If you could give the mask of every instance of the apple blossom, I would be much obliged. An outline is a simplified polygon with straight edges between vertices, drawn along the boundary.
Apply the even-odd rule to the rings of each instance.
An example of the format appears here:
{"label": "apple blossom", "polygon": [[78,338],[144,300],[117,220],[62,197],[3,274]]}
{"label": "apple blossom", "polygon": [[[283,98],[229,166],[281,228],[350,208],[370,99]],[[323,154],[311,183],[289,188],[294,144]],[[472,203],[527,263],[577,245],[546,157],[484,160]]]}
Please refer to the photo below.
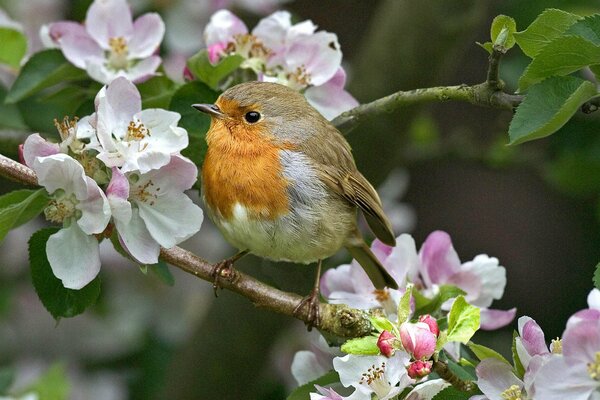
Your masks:
{"label": "apple blossom", "polygon": [[310,400],[344,400],[345,398],[340,395],[332,389],[330,388],[325,388],[318,385],[315,385],[316,390],[317,388],[318,393],[310,393]]}
{"label": "apple blossom", "polygon": [[433,361],[427,361],[417,360],[412,362],[408,365],[407,372],[410,378],[417,379],[422,378],[430,374],[433,366]]}
{"label": "apple blossom", "polygon": [[424,314],[419,317],[418,321],[422,323],[424,323],[428,325],[429,329],[436,337],[439,336],[439,327],[435,318],[428,314]]}
{"label": "apple blossom", "polygon": [[399,347],[397,344],[398,340],[394,334],[384,329],[379,336],[377,342],[377,346],[382,354],[388,358],[393,356],[397,347]]}
{"label": "apple blossom", "polygon": [[494,358],[486,358],[480,362],[476,369],[476,373],[478,378],[477,383],[478,387],[484,394],[486,399],[493,400],[524,400],[529,399],[523,381],[518,378],[514,373],[512,367],[507,363]]}
{"label": "apple blossom", "polygon": [[405,322],[400,325],[400,337],[403,348],[417,360],[427,360],[432,356],[436,349],[437,335],[432,332],[429,325],[423,322],[412,323],[408,322]]}
{"label": "apple blossom", "polygon": [[141,82],[154,75],[161,62],[161,58],[155,54],[163,38],[165,31],[164,23],[159,15],[155,13],[149,13],[142,16],[133,21],[130,8],[125,0],[95,0],[88,9],[84,24],[70,21],[63,21],[50,24],[43,32],[47,32],[52,42],[60,48],[67,60],[77,67],[86,70],[91,78],[104,84],[108,84],[117,77],[122,76],[136,82]]}

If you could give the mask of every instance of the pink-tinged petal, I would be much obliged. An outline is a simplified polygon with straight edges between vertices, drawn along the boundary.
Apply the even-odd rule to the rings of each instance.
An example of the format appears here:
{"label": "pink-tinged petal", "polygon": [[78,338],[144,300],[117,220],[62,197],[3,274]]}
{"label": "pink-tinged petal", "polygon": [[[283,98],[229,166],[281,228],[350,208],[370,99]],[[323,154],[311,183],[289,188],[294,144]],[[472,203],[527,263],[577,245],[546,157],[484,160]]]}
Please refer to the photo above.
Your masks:
{"label": "pink-tinged petal", "polygon": [[248,29],[241,19],[240,19],[228,10],[219,10],[211,17],[209,22],[204,31],[204,40],[207,47],[219,43],[226,43],[232,41],[234,35],[248,33]]}
{"label": "pink-tinged petal", "polygon": [[127,40],[133,35],[133,28],[131,11],[129,6],[125,0],[95,0],[89,8],[86,17],[86,29],[89,33],[103,49],[110,50],[109,41],[112,38],[122,37]]}
{"label": "pink-tinged petal", "polygon": [[285,45],[288,32],[291,27],[291,14],[286,11],[277,11],[265,18],[261,19],[252,32],[272,53],[268,61],[269,66],[284,64]]}
{"label": "pink-tinged petal", "polygon": [[86,176],[87,188],[87,195],[85,199],[80,199],[80,203],[75,207],[83,213],[77,222],[77,223],[85,234],[97,234],[102,233],[108,224],[111,216],[110,206],[104,193],[98,186],[94,180]]}
{"label": "pink-tinged petal", "polygon": [[295,353],[290,369],[293,376],[296,380],[299,386],[303,385],[320,377],[326,373],[331,369],[331,366],[327,367],[322,366],[317,358],[316,354],[311,351],[303,350]]}
{"label": "pink-tinged petal", "polygon": [[586,365],[591,362],[595,362],[597,353],[600,352],[600,320],[582,320],[582,321],[568,327],[565,331],[562,338],[562,348],[566,363],[572,365],[579,363]]}
{"label": "pink-tinged petal", "polygon": [[479,284],[479,289],[475,291],[466,290],[468,294],[466,298],[470,303],[479,307],[489,307],[492,303],[494,299],[500,299],[503,295],[507,280],[506,277],[506,269],[500,265],[497,258],[482,254],[476,256],[472,261],[466,262],[461,266],[461,271],[474,274],[478,278]]}
{"label": "pink-tinged petal", "polygon": [[426,360],[430,358],[433,354],[435,352],[437,339],[436,335],[431,332],[429,326],[426,324],[421,322],[415,323],[408,323],[406,322],[401,324],[400,329],[400,338],[404,349],[411,354],[412,354],[415,359]]}
{"label": "pink-tinged petal", "polygon": [[596,309],[600,310],[600,290],[595,288],[590,291],[590,292],[587,298],[588,306],[592,309]]}
{"label": "pink-tinged petal", "polygon": [[406,396],[405,400],[431,400],[441,391],[446,388],[450,386],[450,384],[442,379],[436,379],[432,380],[429,380],[422,383],[417,386]]}
{"label": "pink-tinged petal", "polygon": [[476,372],[478,379],[477,384],[480,390],[490,399],[502,399],[502,392],[514,385],[523,388],[523,382],[515,376],[510,365],[504,362],[494,358],[488,358],[481,361],[477,367]]}
{"label": "pink-tinged petal", "polygon": [[389,358],[394,354],[395,350],[395,346],[398,342],[396,336],[392,333],[385,330],[381,332],[381,333],[377,341],[377,346],[380,350],[381,354]]}
{"label": "pink-tinged petal", "polygon": [[516,315],[516,307],[509,310],[504,310],[490,309],[482,308],[480,314],[480,328],[483,330],[493,330],[501,328],[507,325],[512,322]]}
{"label": "pink-tinged petal", "polygon": [[227,45],[226,43],[215,43],[207,48],[209,61],[211,64],[215,64],[219,61],[220,57],[224,54],[224,50],[226,49]]}
{"label": "pink-tinged petal", "polygon": [[331,79],[341,65],[342,55],[336,34],[321,31],[311,35],[299,35],[290,42],[285,54],[285,59],[288,71],[293,72],[300,68],[305,69],[310,78],[309,80],[311,85],[318,86],[322,85]]}
{"label": "pink-tinged petal", "polygon": [[[475,300],[479,297],[482,289],[482,283],[480,277],[473,273],[469,271],[460,271],[447,278],[445,283],[453,285],[458,287],[466,292],[465,298],[469,303],[473,304]],[[489,307],[489,304],[484,305]]]}
{"label": "pink-tinged petal", "polygon": [[142,264],[154,264],[158,262],[158,258],[160,251],[160,246],[151,236],[146,226],[137,209],[133,209],[130,220],[127,222],[119,219],[115,219],[115,226],[119,235],[120,242],[125,250],[137,261]]}
{"label": "pink-tinged petal", "polygon": [[342,400],[346,399],[330,388],[325,388],[315,384],[315,388],[317,389],[318,393],[310,393],[310,400]]}
{"label": "pink-tinged petal", "polygon": [[595,321],[600,320],[600,309],[585,309],[577,312],[571,316],[567,322],[567,329],[576,324],[583,321]]}
{"label": "pink-tinged petal", "polygon": [[412,282],[416,282],[421,266],[420,260],[416,248],[415,240],[409,234],[401,234],[396,240],[396,245],[388,257],[384,260],[382,262],[384,266],[396,281],[401,285],[408,279]]}
{"label": "pink-tinged petal", "polygon": [[133,34],[128,44],[129,52],[129,56],[132,58],[145,58],[151,56],[159,48],[160,44],[163,39],[165,31],[165,25],[158,13],[148,13],[136,19],[133,25]]}
{"label": "pink-tinged petal", "polygon": [[142,176],[138,184],[151,180],[156,185],[160,187],[162,192],[181,192],[190,189],[196,181],[198,171],[194,163],[187,158],[179,155],[173,155],[167,165],[159,169],[150,171]]}
{"label": "pink-tinged petal", "polygon": [[83,25],[79,23],[72,21],[61,21],[52,23],[47,26],[48,30],[48,34],[51,40],[57,44],[59,44],[61,39],[65,36],[74,36],[78,37],[80,36],[87,37],[91,38]]}
{"label": "pink-tinged petal", "polygon": [[59,145],[54,143],[49,142],[36,133],[28,136],[23,145],[23,158],[27,166],[33,167],[34,161],[36,157],[43,157],[60,153]]}
{"label": "pink-tinged petal", "polygon": [[151,56],[140,61],[126,71],[124,76],[125,76],[135,83],[141,83],[157,75],[156,71],[160,65],[162,59],[158,56]]}
{"label": "pink-tinged petal", "polygon": [[122,70],[116,71],[112,69],[109,70],[105,64],[105,60],[92,60],[85,63],[85,69],[88,74],[94,81],[107,85],[115,79],[121,76],[124,76],[124,71]]}
{"label": "pink-tinged petal", "polygon": [[79,24],[52,24],[59,26],[54,33],[51,26],[50,33],[51,37],[59,37],[55,40],[59,45],[61,50],[66,59],[78,68],[86,69],[87,63],[99,63],[104,62],[104,52],[97,42],[83,30],[81,30]]}
{"label": "pink-tinged petal", "polygon": [[371,249],[374,255],[382,262],[392,253],[393,249],[394,248],[383,243],[378,239],[376,239],[372,242],[371,247]]}
{"label": "pink-tinged petal", "polygon": [[77,290],[83,288],[96,277],[100,269],[99,248],[97,239],[93,236],[87,235],[82,231],[78,224],[72,223],[68,228],[64,228],[49,237],[46,246],[46,251],[50,265],[54,275],[62,281],[64,287]]}
{"label": "pink-tinged petal", "polygon": [[129,193],[130,189],[128,180],[122,172],[118,168],[114,167],[112,169],[112,176],[107,189],[106,193],[108,197],[115,197],[120,198],[125,200],[129,197]]}
{"label": "pink-tinged petal", "polygon": [[325,298],[329,298],[333,292],[343,292],[350,293],[354,292],[354,286],[351,279],[348,279],[351,269],[354,268],[351,264],[345,264],[325,271],[320,280],[320,292]]}
{"label": "pink-tinged petal", "polygon": [[320,86],[310,86],[305,92],[305,96],[308,102],[314,107],[328,120],[332,120],[339,115],[344,112],[354,108],[359,105],[358,101],[350,94],[346,91],[335,86],[326,83]]}
{"label": "pink-tinged petal", "polygon": [[114,135],[121,140],[125,135],[129,122],[133,120],[133,115],[141,111],[141,97],[139,92],[133,83],[126,78],[120,77],[111,82],[107,87],[104,96],[100,95],[97,113],[97,127],[99,140],[105,150],[114,151],[111,135]]}
{"label": "pink-tinged petal", "polygon": [[88,193],[86,177],[82,165],[66,154],[59,153],[45,157],[41,157],[35,158],[32,168],[36,172],[39,184],[45,187],[48,193],[52,194],[58,189],[62,189],[68,194],[75,194],[77,199],[85,199]]}
{"label": "pink-tinged petal", "polygon": [[570,365],[566,363],[565,357],[559,356],[552,356],[540,369],[536,375],[534,382],[536,399],[551,400],[590,400],[591,393],[598,387],[598,381],[593,380],[588,373],[586,364],[581,363],[574,365]]}
{"label": "pink-tinged petal", "polygon": [[426,315],[421,315],[418,320],[420,322],[424,323],[428,325],[429,329],[435,336],[439,336],[439,331],[440,333],[439,327],[437,323],[437,320],[430,315],[428,314],[424,314]]}
{"label": "pink-tinged petal", "polygon": [[521,317],[518,322],[519,328],[518,330],[523,346],[530,356],[536,355],[541,355],[549,353],[548,347],[546,343],[544,333],[536,321],[528,317]]}
{"label": "pink-tinged petal", "polygon": [[411,378],[415,379],[419,379],[424,377],[431,373],[433,362],[431,361],[425,361],[417,360],[410,363],[407,369],[408,374]]}
{"label": "pink-tinged petal", "polygon": [[423,267],[422,272],[426,285],[430,286],[433,284],[443,284],[447,282],[448,278],[459,271],[461,265],[457,254],[453,247],[450,237],[446,232],[440,231],[435,231],[430,234],[422,245],[420,252],[420,256]]}

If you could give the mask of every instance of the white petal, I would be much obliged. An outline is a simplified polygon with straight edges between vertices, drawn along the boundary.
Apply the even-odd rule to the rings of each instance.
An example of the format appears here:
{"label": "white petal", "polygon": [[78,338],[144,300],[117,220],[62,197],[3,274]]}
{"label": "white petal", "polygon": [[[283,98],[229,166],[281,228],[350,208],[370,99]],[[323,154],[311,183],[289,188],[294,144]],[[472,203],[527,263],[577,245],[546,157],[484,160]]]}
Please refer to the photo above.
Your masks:
{"label": "white petal", "polygon": [[156,71],[160,65],[161,59],[159,56],[153,55],[138,62],[126,71],[122,71],[124,76],[131,80],[132,82],[139,83],[143,82],[152,77],[157,75]]}
{"label": "white petal", "polygon": [[592,393],[598,386],[598,382],[592,379],[587,370],[587,366],[583,363],[575,365],[568,365],[561,355],[556,357],[551,357],[547,362],[538,372],[534,380],[536,398],[546,400],[589,400]]}
{"label": "white petal", "polygon": [[600,290],[595,288],[590,291],[590,292],[587,298],[587,300],[589,308],[594,309],[599,309],[600,311]]}
{"label": "white petal", "polygon": [[492,303],[494,299],[500,299],[503,295],[507,280],[506,277],[506,271],[504,267],[500,266],[497,258],[484,255],[477,255],[472,261],[464,263],[461,267],[461,272],[467,272],[475,274],[479,279],[481,287],[476,298],[466,298],[470,303],[479,307],[489,307]]}
{"label": "white petal", "polygon": [[130,57],[135,58],[146,58],[153,54],[158,48],[164,36],[165,30],[165,26],[159,14],[155,13],[148,13],[136,19],[133,25],[133,34],[128,44]]}
{"label": "white petal", "polygon": [[79,204],[75,207],[83,212],[77,223],[85,234],[97,234],[103,232],[109,222],[111,215],[110,206],[104,193],[98,186],[94,180],[86,176],[87,188],[87,193],[86,198],[80,200]]}
{"label": "white petal", "polygon": [[109,41],[112,38],[121,37],[128,40],[132,35],[133,31],[132,17],[130,8],[125,0],[95,0],[89,8],[87,12],[85,24],[87,30],[103,49],[110,50]]}
{"label": "white petal", "polygon": [[511,366],[504,362],[493,358],[487,358],[480,362],[476,369],[476,371],[478,378],[477,384],[482,392],[491,400],[502,400],[501,393],[514,385],[523,388],[523,382],[516,377],[513,372]]}
{"label": "white petal", "polygon": [[150,171],[146,174],[142,175],[136,185],[140,186],[151,180],[156,186],[160,187],[162,192],[181,192],[190,189],[196,181],[197,175],[197,168],[191,160],[179,155],[172,155],[167,165],[159,169]]}
{"label": "white petal", "polygon": [[123,246],[130,255],[139,262],[143,264],[153,264],[157,263],[160,250],[159,244],[153,239],[148,231],[144,222],[140,217],[138,209],[134,209],[128,222],[119,219],[115,219],[115,224]]}
{"label": "white petal", "polygon": [[217,43],[226,43],[232,40],[234,35],[239,34],[246,34],[248,31],[244,23],[236,16],[228,10],[219,10],[211,17],[209,22],[204,31],[204,40],[207,47]]}
{"label": "white petal", "polygon": [[123,137],[129,124],[132,120],[133,116],[141,110],[141,96],[138,90],[134,84],[126,78],[120,77],[110,83],[107,87],[106,91],[105,104],[110,107],[101,108],[103,102],[101,100],[98,111],[98,125],[102,124],[111,128],[110,131],[119,138]]}
{"label": "white petal", "polygon": [[75,194],[78,199],[85,199],[88,192],[86,178],[83,168],[76,160],[65,154],[60,153],[44,157],[39,157],[35,159],[32,167],[37,175],[39,184],[45,187],[50,194],[54,193],[58,189],[62,189],[68,194]]}
{"label": "white petal", "polygon": [[442,379],[433,379],[420,384],[413,389],[407,396],[404,400],[432,400],[434,396],[442,390],[451,385]]}
{"label": "white petal", "polygon": [[284,63],[285,47],[288,32],[291,27],[291,14],[286,11],[277,11],[265,18],[261,19],[252,32],[265,46],[273,52],[268,61],[269,66],[276,65],[280,65]]}
{"label": "white petal", "polygon": [[72,289],[81,289],[96,277],[100,269],[99,249],[98,242],[94,236],[86,235],[75,222],[70,227],[62,229],[49,237],[46,246],[47,256],[54,275],[62,281],[64,287]]}
{"label": "white petal", "polygon": [[404,282],[406,282],[407,277],[414,282],[420,268],[420,260],[416,248],[415,242],[411,235],[407,234],[401,234],[396,240],[396,245],[386,259],[382,260],[383,264],[394,278],[400,285]]}
{"label": "white petal", "polygon": [[326,83],[320,86],[313,86],[308,88],[305,92],[305,96],[308,102],[322,114],[327,120],[332,120],[339,115],[344,112],[354,108],[359,105],[358,101],[349,93],[332,85]]}
{"label": "white petal", "polygon": [[329,370],[320,365],[315,354],[310,351],[303,350],[295,353],[291,366],[291,373],[298,383],[299,386],[305,384],[322,376]]}
{"label": "white petal", "polygon": [[33,167],[34,161],[36,157],[43,157],[59,153],[59,147],[57,144],[49,142],[42,138],[39,134],[35,133],[28,136],[23,145],[23,157],[27,166]]}
{"label": "white petal", "polygon": [[322,85],[333,77],[341,64],[342,56],[337,37],[335,34],[323,31],[314,34],[298,36],[289,43],[285,56],[288,71],[295,71],[299,68],[305,68],[310,77],[310,84],[317,86]]}
{"label": "white petal", "polygon": [[113,70],[110,70],[106,67],[104,58],[101,60],[87,60],[84,67],[89,76],[94,80],[105,85],[109,83],[113,80],[121,75]]}
{"label": "white petal", "polygon": [[88,62],[102,62],[104,59],[104,53],[102,49],[98,44],[87,32],[81,24],[67,21],[52,24],[49,28],[49,35],[59,46],[67,60],[79,68],[85,69]]}
{"label": "white petal", "polygon": [[153,205],[143,202],[137,202],[139,208],[140,214],[153,238],[162,246],[166,248],[170,248],[192,236],[199,230],[203,220],[203,211],[196,205],[183,193],[169,192],[163,194],[155,200]]}

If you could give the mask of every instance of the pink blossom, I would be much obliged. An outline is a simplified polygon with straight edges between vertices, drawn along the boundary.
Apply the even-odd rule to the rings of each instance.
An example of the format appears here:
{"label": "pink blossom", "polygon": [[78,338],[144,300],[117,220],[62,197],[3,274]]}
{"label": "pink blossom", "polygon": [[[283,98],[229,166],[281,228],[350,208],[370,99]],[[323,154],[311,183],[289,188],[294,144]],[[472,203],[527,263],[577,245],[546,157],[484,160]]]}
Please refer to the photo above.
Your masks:
{"label": "pink blossom", "polygon": [[400,337],[402,345],[407,352],[412,355],[414,359],[421,360],[426,360],[430,358],[436,350],[437,336],[431,330],[428,324],[421,322],[414,323],[406,322],[400,325]]}
{"label": "pink blossom", "polygon": [[389,357],[393,356],[395,350],[395,346],[398,340],[394,334],[388,331],[383,330],[380,335],[377,342],[377,345],[380,351],[384,356]]}
{"label": "pink blossom", "polygon": [[432,315],[426,314],[425,315],[421,315],[418,320],[420,322],[424,323],[428,325],[430,330],[436,337],[439,336],[439,328],[436,319],[431,316]]}
{"label": "pink blossom", "polygon": [[418,379],[427,376],[431,371],[433,365],[433,361],[425,361],[417,360],[410,363],[407,370],[409,376],[414,379]]}

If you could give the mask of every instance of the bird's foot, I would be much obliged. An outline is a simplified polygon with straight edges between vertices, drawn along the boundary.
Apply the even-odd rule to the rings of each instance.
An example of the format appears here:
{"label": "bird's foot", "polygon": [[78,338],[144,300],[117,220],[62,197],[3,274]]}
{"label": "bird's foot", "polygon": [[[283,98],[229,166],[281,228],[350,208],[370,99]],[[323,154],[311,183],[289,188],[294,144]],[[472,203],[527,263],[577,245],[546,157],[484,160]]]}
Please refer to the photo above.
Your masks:
{"label": "bird's foot", "polygon": [[213,286],[215,297],[218,297],[218,291],[221,287],[220,280],[223,279],[229,282],[234,282],[237,278],[238,275],[234,267],[233,263],[248,253],[246,251],[242,251],[234,256],[227,259],[221,261],[215,264],[211,272],[211,276],[213,279]]}
{"label": "bird's foot", "polygon": [[307,317],[305,321],[308,331],[311,331],[313,327],[320,325],[321,318],[320,311],[320,302],[319,298],[320,296],[319,291],[313,289],[310,294],[302,299],[294,309],[293,314],[295,317],[300,318],[304,309],[307,308]]}

